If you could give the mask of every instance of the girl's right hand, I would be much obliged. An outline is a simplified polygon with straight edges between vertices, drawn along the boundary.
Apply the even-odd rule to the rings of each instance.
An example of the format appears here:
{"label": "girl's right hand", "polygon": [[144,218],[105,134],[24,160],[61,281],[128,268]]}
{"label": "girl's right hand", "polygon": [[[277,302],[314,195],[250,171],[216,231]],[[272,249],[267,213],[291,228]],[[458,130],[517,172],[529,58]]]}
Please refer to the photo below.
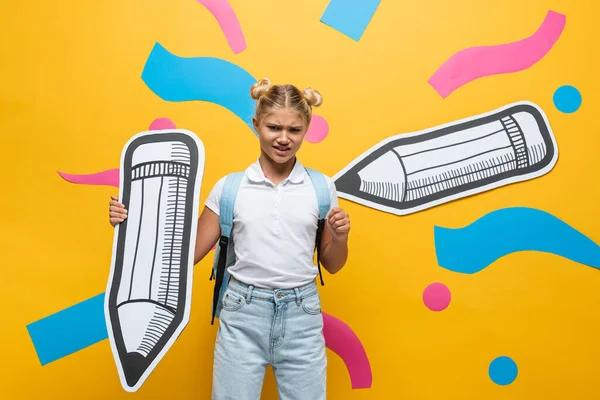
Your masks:
{"label": "girl's right hand", "polygon": [[109,203],[109,216],[110,224],[114,227],[119,223],[124,221],[127,217],[127,211],[122,203],[118,203],[118,198],[114,196],[111,196],[111,200]]}

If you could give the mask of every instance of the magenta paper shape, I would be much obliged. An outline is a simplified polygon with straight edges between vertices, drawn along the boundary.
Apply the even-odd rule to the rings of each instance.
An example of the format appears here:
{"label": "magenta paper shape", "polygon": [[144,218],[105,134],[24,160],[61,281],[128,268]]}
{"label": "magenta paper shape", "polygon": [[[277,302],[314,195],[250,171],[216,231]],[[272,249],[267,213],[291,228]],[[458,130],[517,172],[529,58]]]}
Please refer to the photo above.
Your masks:
{"label": "magenta paper shape", "polygon": [[236,54],[241,52],[247,47],[243,33],[238,19],[233,9],[227,0],[196,0],[206,7],[209,12],[214,16],[221,28],[232,51]]}
{"label": "magenta paper shape", "polygon": [[149,130],[160,130],[171,129],[175,129],[176,127],[175,123],[171,120],[167,118],[158,118],[153,121],[149,127]]}
{"label": "magenta paper shape", "polygon": [[68,174],[63,172],[57,171],[60,176],[67,181],[73,183],[77,184],[94,185],[102,185],[119,187],[119,168],[114,168],[116,169],[112,169],[90,174]]}
{"label": "magenta paper shape", "polygon": [[341,357],[345,364],[349,373],[353,389],[357,389],[370,388],[372,383],[372,374],[370,364],[367,355],[361,342],[349,326],[342,321],[326,313],[322,313],[324,324],[323,332],[327,347]]}
{"label": "magenta paper shape", "polygon": [[305,140],[312,143],[316,143],[320,142],[326,138],[328,134],[329,128],[327,121],[322,117],[317,115],[313,115],[312,119],[305,137]]}
{"label": "magenta paper shape", "polygon": [[[120,173],[119,167],[108,170],[90,174],[69,174],[58,171],[58,174],[66,180],[72,183],[78,184],[95,185],[102,185],[119,187]],[[171,120],[167,118],[158,118],[153,120],[149,127],[149,130],[175,129],[176,127],[175,123]]]}
{"label": "magenta paper shape", "polygon": [[461,86],[481,77],[520,71],[529,68],[542,59],[550,50],[559,38],[566,24],[566,16],[549,10],[543,23],[533,35],[519,41],[495,46],[481,46],[464,49],[456,53],[445,62],[432,76],[427,82],[444,98]]}
{"label": "magenta paper shape", "polygon": [[442,283],[437,282],[429,285],[424,290],[422,298],[424,303],[426,307],[433,311],[441,311],[447,308],[451,300],[451,293],[448,287]]}

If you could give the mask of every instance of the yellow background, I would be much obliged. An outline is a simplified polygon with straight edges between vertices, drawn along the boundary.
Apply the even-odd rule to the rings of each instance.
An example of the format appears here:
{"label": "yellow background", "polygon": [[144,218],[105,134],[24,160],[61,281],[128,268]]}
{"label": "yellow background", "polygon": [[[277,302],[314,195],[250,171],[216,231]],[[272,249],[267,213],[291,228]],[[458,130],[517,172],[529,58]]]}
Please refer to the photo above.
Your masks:
{"label": "yellow background", "polygon": [[[118,167],[121,148],[132,135],[146,129],[154,118],[165,117],[198,134],[206,146],[206,168],[201,195],[203,202],[215,182],[226,173],[244,168],[258,157],[258,140],[241,120],[219,105],[203,102],[169,103],[152,93],[140,78],[144,63],[156,41],[178,56],[213,56],[232,61],[256,76],[316,88],[324,95],[324,105],[316,111],[330,122],[330,135],[320,144],[305,143],[299,154],[304,163],[331,176],[366,149],[390,135],[414,131],[489,111],[517,100],[531,100],[545,109],[559,145],[559,161],[545,177],[476,195],[402,218],[342,200],[353,221],[348,266],[339,275],[327,277],[322,293],[324,310],[348,323],[362,340],[370,359],[374,377],[372,389],[352,390],[345,366],[338,356],[329,352],[328,393],[332,399],[598,399],[600,276],[595,269],[548,254],[527,252],[508,255],[474,276],[452,273],[437,266],[433,238],[433,225],[460,227],[497,208],[516,206],[536,207],[552,213],[595,240],[600,240],[597,212],[600,135],[597,119],[599,97],[598,7],[590,0],[509,0],[493,2],[477,0],[383,1],[359,43],[318,21],[329,1],[229,0],[242,25],[248,49],[233,55],[216,21],[205,8],[193,0],[155,1],[107,1],[9,2],[3,5],[0,29],[0,142],[3,177],[2,214],[0,226],[2,304],[0,397],[4,399],[62,398],[67,399],[139,398],[208,399],[210,394],[213,344],[217,326],[210,326],[209,309],[213,283],[208,281],[211,256],[196,267],[191,323],[139,391],[129,395],[121,388],[108,340],[41,367],[25,325],[106,290],[113,234],[107,218],[107,202],[117,188],[68,184],[55,172],[90,173]],[[465,47],[506,43],[532,35],[550,9],[567,15],[567,24],[560,40],[543,60],[526,71],[478,79],[443,99],[426,83],[429,77],[450,55]],[[520,373],[514,384],[502,387],[488,379],[488,364],[500,354],[514,358]],[[423,289],[432,282],[444,282],[453,293],[450,307],[439,314],[428,310],[421,300]],[[575,85],[583,95],[583,105],[574,115],[558,112],[551,101],[554,91],[563,84]],[[264,390],[264,399],[276,399],[274,379],[269,371]]]}

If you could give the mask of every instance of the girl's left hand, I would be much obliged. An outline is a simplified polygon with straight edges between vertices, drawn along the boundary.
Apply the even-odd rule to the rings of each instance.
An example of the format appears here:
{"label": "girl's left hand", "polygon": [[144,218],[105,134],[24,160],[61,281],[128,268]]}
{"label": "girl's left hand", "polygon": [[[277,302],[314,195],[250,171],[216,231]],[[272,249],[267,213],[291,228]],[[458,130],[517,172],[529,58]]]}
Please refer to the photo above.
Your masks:
{"label": "girl's left hand", "polygon": [[326,221],[326,224],[330,230],[333,240],[338,241],[347,240],[350,229],[350,222],[348,214],[342,209],[337,207],[331,209]]}

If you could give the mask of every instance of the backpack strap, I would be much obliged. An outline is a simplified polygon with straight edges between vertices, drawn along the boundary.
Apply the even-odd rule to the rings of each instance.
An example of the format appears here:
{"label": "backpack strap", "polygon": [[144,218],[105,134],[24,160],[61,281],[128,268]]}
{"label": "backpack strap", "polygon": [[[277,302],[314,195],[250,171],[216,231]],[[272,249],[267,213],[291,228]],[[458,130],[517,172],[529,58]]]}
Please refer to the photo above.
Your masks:
{"label": "backpack strap", "polygon": [[326,179],[321,173],[315,170],[305,167],[306,170],[312,182],[317,196],[319,211],[319,216],[316,236],[315,245],[317,253],[317,263],[321,285],[324,285],[321,268],[320,258],[321,254],[321,242],[323,231],[325,227],[325,221],[330,208],[330,194]]}
{"label": "backpack strap", "polygon": [[221,230],[221,234],[218,246],[218,255],[215,259],[215,263],[211,277],[211,281],[214,275],[216,280],[214,288],[213,301],[213,308],[211,325],[214,324],[214,319],[217,312],[218,304],[223,293],[227,286],[222,283],[229,280],[229,275],[226,270],[227,264],[228,247],[231,243],[231,233],[233,225],[233,214],[235,201],[240,184],[244,176],[244,172],[238,172],[227,175],[225,180],[220,199],[220,210],[219,221]]}

